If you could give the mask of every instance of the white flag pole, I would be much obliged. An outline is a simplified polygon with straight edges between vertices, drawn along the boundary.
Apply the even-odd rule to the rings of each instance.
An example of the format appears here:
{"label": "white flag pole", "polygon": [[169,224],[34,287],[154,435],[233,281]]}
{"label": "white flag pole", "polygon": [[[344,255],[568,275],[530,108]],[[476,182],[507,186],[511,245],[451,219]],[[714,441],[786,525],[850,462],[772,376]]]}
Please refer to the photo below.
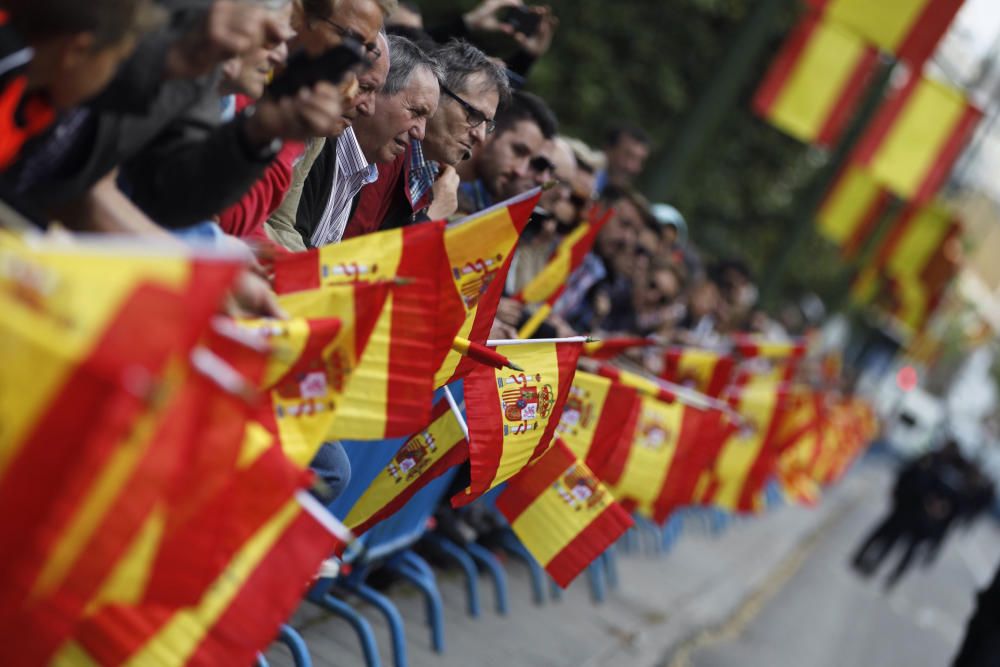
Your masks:
{"label": "white flag pole", "polygon": [[515,346],[550,343],[580,343],[597,342],[593,339],[583,336],[578,337],[539,339],[519,339],[497,340],[487,340],[486,345],[492,347]]}
{"label": "white flag pole", "polygon": [[450,408],[459,424],[467,441],[469,438],[469,431],[467,423],[455,399],[448,386],[444,386],[444,393]]}

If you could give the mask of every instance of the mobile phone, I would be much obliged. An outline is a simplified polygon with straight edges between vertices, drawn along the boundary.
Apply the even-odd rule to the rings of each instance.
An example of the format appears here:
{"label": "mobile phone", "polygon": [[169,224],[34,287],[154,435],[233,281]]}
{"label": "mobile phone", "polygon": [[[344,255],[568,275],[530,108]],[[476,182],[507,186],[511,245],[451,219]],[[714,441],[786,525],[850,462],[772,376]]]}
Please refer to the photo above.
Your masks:
{"label": "mobile phone", "polygon": [[528,8],[524,7],[509,7],[503,14],[500,20],[504,23],[511,26],[515,31],[526,36],[530,36],[536,33],[540,27],[542,16]]}
{"label": "mobile phone", "polygon": [[270,97],[277,99],[293,96],[304,88],[310,87],[321,80],[335,84],[340,83],[349,71],[360,72],[369,67],[370,63],[364,56],[364,51],[360,43],[350,38],[345,38],[341,44],[313,57],[303,50],[290,58],[285,68],[268,86],[267,93]]}

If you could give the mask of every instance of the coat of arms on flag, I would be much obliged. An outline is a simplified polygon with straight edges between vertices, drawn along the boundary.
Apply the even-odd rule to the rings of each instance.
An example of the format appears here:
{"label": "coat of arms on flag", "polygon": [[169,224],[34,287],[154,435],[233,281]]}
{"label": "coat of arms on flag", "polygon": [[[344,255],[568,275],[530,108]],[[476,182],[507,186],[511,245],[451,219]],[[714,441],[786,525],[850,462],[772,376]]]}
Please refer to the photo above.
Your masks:
{"label": "coat of arms on flag", "polygon": [[582,343],[533,343],[507,346],[505,351],[509,359],[525,370],[518,373],[479,365],[466,380],[466,396],[470,434],[469,448],[471,468],[470,486],[466,493],[457,495],[453,501],[459,505],[467,504],[483,493],[505,481],[542,455],[550,446],[571,386]]}

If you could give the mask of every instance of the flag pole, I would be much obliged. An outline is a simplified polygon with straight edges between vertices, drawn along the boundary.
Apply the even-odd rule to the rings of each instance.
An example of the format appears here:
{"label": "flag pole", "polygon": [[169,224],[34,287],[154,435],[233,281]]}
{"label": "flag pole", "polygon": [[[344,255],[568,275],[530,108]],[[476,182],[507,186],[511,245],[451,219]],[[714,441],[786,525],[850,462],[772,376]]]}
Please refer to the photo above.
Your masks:
{"label": "flag pole", "polygon": [[486,342],[486,346],[496,347],[551,343],[580,343],[597,342],[593,338],[583,336],[576,337],[541,339],[520,339],[498,340],[490,340]]}
{"label": "flag pole", "polygon": [[467,441],[469,438],[469,431],[467,423],[449,387],[446,386],[443,388],[445,397],[451,410],[459,424],[459,425],[465,436]]}

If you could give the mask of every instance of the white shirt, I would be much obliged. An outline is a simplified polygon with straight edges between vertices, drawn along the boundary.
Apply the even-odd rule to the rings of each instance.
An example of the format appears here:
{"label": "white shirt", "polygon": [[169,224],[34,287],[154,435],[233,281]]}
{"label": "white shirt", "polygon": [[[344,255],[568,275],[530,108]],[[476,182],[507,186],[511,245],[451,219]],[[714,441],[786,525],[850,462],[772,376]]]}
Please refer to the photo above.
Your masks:
{"label": "white shirt", "polygon": [[314,248],[339,242],[342,238],[348,222],[353,200],[364,186],[377,181],[378,173],[375,164],[368,164],[358,143],[352,127],[348,127],[338,139],[336,144],[337,158],[330,197],[320,221],[313,233],[311,240]]}

